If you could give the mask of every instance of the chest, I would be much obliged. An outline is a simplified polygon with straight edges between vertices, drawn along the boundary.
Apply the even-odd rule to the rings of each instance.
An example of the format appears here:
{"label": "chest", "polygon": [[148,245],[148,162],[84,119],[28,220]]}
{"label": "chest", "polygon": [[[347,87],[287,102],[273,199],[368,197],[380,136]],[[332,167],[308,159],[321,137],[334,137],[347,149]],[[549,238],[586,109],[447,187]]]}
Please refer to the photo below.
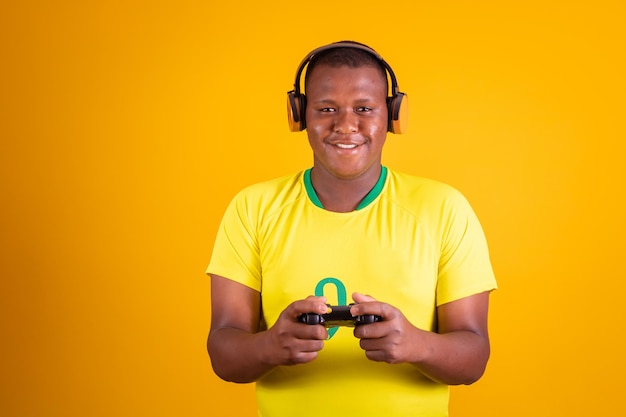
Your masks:
{"label": "chest", "polygon": [[434,312],[439,256],[439,246],[428,225],[424,225],[414,216],[383,207],[356,214],[342,213],[338,215],[321,213],[286,212],[264,224],[259,239],[264,310],[268,324],[274,322],[282,310],[290,303],[310,295],[325,295],[331,304],[344,305],[350,304],[352,292],[361,292],[400,308],[406,315],[420,321],[419,325],[431,328]]}

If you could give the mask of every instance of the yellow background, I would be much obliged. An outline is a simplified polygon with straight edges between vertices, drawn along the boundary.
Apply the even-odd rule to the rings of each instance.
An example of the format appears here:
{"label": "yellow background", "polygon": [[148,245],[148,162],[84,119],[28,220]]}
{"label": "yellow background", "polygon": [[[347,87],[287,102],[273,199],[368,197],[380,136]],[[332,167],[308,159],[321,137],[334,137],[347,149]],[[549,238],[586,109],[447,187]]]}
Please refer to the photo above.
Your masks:
{"label": "yellow background", "polygon": [[[354,39],[371,45],[389,61],[410,99],[409,134],[389,137],[383,160],[395,169],[448,182],[466,194],[483,223],[501,289],[493,294],[490,324],[494,351],[485,377],[475,385],[452,389],[451,416],[582,416],[623,415],[624,351],[624,189],[626,68],[624,64],[626,8],[621,0],[567,1],[335,1],[330,2],[180,1],[110,1],[6,2],[0,8],[0,213],[1,259],[0,316],[0,416],[255,416],[252,387],[224,383],[212,373],[204,345],[210,319],[209,282],[204,275],[220,216],[233,194],[245,185],[305,168],[312,164],[305,134],[289,134],[284,104],[299,61],[313,48],[339,39]],[[306,405],[330,416],[321,397]]]}

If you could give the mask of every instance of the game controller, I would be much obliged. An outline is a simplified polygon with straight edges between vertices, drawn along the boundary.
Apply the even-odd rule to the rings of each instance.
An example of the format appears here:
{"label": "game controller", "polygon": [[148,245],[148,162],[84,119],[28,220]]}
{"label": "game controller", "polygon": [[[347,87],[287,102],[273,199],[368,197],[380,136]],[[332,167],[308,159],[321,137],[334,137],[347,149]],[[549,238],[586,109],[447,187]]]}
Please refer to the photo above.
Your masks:
{"label": "game controller", "polygon": [[309,313],[305,313],[299,316],[299,321],[306,324],[313,325],[321,324],[328,328],[341,326],[354,327],[358,325],[376,323],[374,322],[382,321],[382,317],[374,315],[366,315],[354,316],[350,313],[350,309],[355,303],[345,306],[334,306],[328,305],[328,310],[326,314]]}

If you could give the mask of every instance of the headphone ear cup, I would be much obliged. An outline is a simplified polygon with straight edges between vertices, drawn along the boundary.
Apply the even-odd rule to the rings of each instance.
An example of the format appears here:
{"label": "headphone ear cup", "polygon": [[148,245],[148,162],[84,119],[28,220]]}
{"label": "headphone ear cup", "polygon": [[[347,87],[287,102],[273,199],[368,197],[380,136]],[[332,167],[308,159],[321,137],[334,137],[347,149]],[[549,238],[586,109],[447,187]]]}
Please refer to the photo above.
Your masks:
{"label": "headphone ear cup", "polygon": [[305,115],[306,107],[306,99],[305,95],[301,94],[296,94],[293,90],[288,93],[287,107],[289,128],[291,132],[298,132],[304,130],[306,127]]}
{"label": "headphone ear cup", "polygon": [[389,114],[388,127],[388,131],[395,134],[402,134],[406,132],[408,125],[408,98],[406,94],[398,91],[394,96],[388,98],[388,108]]}

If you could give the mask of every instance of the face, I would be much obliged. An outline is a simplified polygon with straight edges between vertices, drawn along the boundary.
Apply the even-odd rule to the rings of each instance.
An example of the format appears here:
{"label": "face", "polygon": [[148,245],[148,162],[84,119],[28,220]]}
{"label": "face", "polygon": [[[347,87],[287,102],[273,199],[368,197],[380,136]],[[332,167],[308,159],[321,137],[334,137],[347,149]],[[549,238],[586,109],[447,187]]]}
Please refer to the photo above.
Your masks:
{"label": "face", "polygon": [[306,90],[307,103],[306,114],[306,123],[309,142],[314,154],[314,168],[322,170],[338,179],[353,179],[371,172],[378,174],[381,161],[382,149],[386,138],[388,121],[386,81],[378,68],[368,66],[352,68],[346,66],[336,67],[321,65],[313,68],[307,81]]}

